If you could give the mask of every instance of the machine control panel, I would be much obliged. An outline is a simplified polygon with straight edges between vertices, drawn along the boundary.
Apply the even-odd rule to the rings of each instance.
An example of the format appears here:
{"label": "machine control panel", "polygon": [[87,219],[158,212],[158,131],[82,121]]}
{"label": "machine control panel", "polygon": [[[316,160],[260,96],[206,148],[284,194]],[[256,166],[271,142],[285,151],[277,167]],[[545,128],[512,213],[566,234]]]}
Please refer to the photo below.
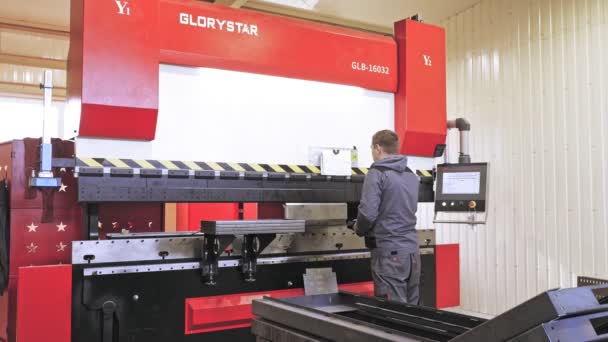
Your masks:
{"label": "machine control panel", "polygon": [[487,178],[488,163],[471,163],[469,164],[442,164],[437,166],[437,185],[435,201],[435,212],[484,212],[486,208]]}

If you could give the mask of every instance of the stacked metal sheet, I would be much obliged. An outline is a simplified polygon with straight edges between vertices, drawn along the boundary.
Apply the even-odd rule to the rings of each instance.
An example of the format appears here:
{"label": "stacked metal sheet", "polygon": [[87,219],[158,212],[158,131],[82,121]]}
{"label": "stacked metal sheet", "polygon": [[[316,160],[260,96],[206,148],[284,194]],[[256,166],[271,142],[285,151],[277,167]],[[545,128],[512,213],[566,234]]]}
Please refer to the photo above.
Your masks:
{"label": "stacked metal sheet", "polygon": [[205,234],[218,235],[240,235],[263,234],[278,234],[301,233],[305,232],[305,220],[234,220],[232,221],[201,221],[201,232]]}
{"label": "stacked metal sheet", "polygon": [[306,296],[313,295],[336,293],[338,292],[338,287],[336,275],[331,268],[314,268],[310,269],[306,269],[306,273],[303,275],[305,294]]}

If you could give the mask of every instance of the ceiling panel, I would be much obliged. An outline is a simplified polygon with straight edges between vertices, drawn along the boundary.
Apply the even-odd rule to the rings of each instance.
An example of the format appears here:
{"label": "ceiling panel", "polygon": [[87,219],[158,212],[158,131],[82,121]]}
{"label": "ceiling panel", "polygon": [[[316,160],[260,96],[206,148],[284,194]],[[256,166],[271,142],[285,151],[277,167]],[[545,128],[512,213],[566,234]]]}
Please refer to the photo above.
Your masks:
{"label": "ceiling panel", "polygon": [[[270,4],[280,4],[303,10],[308,10],[322,15],[358,21],[371,24],[392,27],[393,22],[419,13],[424,21],[437,24],[442,20],[459,12],[480,1],[478,0],[378,0],[374,1],[366,0],[249,0],[253,2],[266,2]],[[0,14],[0,21],[3,19],[48,25],[67,30],[69,26],[69,8],[70,0],[2,0],[3,4]]]}
{"label": "ceiling panel", "polygon": [[[265,2],[276,3],[301,8],[308,8],[312,11],[325,15],[359,21],[371,24],[391,27],[394,22],[404,18],[410,17],[419,13],[422,19],[430,23],[438,24],[442,20],[466,9],[479,2],[479,0],[378,0],[374,1],[362,0],[261,0]],[[306,6],[311,4],[315,6]]]}
{"label": "ceiling panel", "polygon": [[69,16],[70,0],[1,0],[2,4],[0,12],[0,20],[5,19],[27,23],[41,24],[59,29],[63,29],[67,30],[69,27]]}

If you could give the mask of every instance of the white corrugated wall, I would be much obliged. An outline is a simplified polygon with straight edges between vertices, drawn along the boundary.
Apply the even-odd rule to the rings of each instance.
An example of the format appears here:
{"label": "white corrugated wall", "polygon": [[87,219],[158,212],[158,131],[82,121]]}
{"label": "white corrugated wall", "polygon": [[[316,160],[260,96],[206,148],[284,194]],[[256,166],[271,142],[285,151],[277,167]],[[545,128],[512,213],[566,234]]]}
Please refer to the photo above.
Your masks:
{"label": "white corrugated wall", "polygon": [[[438,240],[443,243],[461,243],[461,300],[463,308],[489,314],[500,313],[540,292],[551,288],[575,286],[578,275],[608,278],[608,174],[608,0],[484,0],[471,8],[442,22],[447,29],[448,81],[448,112],[451,117],[464,116],[472,122],[472,154],[475,161],[487,161],[491,164],[489,221],[487,226],[474,229],[464,226],[438,226]],[[455,135],[450,134],[450,143],[456,143]]]}

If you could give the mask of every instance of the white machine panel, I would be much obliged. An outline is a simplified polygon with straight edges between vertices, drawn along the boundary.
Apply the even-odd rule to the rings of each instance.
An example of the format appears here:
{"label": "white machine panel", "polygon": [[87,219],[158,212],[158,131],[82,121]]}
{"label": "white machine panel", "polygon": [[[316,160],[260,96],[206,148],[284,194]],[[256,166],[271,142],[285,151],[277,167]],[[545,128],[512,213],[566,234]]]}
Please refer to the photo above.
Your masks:
{"label": "white machine panel", "polygon": [[273,163],[282,164],[309,164],[310,147],[325,146],[351,148],[356,145],[358,152],[358,166],[366,167],[372,164],[370,148],[372,135],[380,129],[394,129],[394,95],[355,87],[261,75],[214,69],[160,65],[160,82],[159,113],[156,138],[153,142],[79,138],[76,145],[78,157],[132,158],[138,159]]}

